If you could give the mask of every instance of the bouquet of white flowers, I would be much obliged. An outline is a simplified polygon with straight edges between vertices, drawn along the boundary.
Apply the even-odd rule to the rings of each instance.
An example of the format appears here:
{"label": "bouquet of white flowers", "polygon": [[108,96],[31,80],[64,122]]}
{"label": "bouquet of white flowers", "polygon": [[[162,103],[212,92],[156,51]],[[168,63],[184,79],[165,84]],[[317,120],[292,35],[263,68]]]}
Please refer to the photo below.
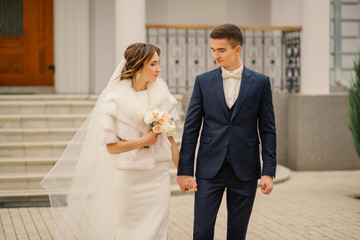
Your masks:
{"label": "bouquet of white flowers", "polygon": [[144,118],[144,122],[149,125],[150,125],[151,128],[153,133],[157,134],[158,133],[166,134],[168,136],[172,136],[176,133],[176,128],[174,120],[170,115],[168,112],[162,111],[156,109],[150,111],[146,114]]}

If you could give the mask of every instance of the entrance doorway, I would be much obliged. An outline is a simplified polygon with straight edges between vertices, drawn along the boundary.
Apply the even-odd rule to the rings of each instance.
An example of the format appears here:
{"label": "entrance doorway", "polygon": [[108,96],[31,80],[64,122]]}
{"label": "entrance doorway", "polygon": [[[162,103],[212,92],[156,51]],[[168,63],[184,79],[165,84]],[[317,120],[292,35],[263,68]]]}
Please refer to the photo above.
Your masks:
{"label": "entrance doorway", "polygon": [[0,0],[0,86],[42,86],[40,85],[50,86],[54,85],[53,47],[53,0]]}

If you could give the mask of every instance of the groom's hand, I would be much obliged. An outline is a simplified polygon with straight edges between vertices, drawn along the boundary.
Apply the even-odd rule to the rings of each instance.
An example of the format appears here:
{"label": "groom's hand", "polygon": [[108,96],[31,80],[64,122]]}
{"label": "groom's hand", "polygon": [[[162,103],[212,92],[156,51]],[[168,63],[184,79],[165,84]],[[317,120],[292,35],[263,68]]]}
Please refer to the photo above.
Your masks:
{"label": "groom's hand", "polygon": [[262,193],[266,194],[266,195],[270,194],[273,189],[273,177],[268,175],[263,175],[261,179],[261,189]]}
{"label": "groom's hand", "polygon": [[193,189],[195,190],[193,191],[197,191],[197,184],[193,177],[192,176],[182,175],[180,176],[178,176],[176,180],[179,185],[180,189],[182,193],[188,193],[188,190]]}

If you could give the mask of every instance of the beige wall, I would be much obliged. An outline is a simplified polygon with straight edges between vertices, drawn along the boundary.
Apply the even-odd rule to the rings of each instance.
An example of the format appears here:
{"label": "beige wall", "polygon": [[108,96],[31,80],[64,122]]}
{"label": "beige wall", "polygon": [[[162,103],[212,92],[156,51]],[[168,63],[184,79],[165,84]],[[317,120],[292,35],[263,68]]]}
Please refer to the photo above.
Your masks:
{"label": "beige wall", "polygon": [[254,26],[267,26],[271,25],[270,13],[271,1],[267,0],[227,0],[227,6],[226,17],[227,17],[226,21],[237,25]]}
{"label": "beige wall", "polygon": [[302,0],[271,0],[271,9],[270,7],[271,15],[271,25],[276,26],[301,26],[302,24]]}
{"label": "beige wall", "polygon": [[270,25],[270,11],[271,1],[267,0],[216,0],[184,0],[180,1],[176,0],[147,0],[146,22],[149,24],[177,24],[200,25],[215,25],[225,23],[233,23],[239,25]]}

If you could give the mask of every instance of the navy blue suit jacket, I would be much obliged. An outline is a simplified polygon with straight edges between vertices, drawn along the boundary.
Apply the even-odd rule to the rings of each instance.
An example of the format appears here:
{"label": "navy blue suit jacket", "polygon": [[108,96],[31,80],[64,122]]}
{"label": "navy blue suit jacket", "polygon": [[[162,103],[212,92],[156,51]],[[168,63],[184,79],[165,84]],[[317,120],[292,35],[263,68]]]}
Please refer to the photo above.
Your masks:
{"label": "navy blue suit jacket", "polygon": [[[248,69],[244,66],[239,94],[230,118],[224,94],[221,67],[197,76],[195,82],[185,121],[179,160],[178,175],[194,175],[194,167],[195,151],[202,122],[203,124],[200,139],[200,143],[196,163],[196,178],[213,178],[220,169],[229,152],[231,164],[236,175],[241,181],[252,181],[260,178],[261,174],[275,176],[276,166],[276,138],[275,121],[272,100],[272,96],[269,77]],[[259,152],[259,135],[261,140],[263,166],[262,173]]]}

